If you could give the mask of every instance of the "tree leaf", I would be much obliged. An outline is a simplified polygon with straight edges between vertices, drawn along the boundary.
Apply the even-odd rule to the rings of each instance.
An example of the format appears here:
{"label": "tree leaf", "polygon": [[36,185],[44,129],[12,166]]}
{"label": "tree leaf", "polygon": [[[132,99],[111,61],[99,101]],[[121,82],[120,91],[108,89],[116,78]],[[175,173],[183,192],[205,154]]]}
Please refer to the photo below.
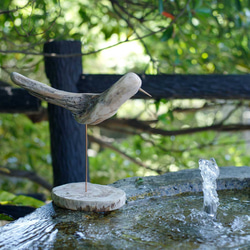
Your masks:
{"label": "tree leaf", "polygon": [[162,114],[158,116],[158,120],[164,123],[164,124],[168,124],[169,122],[169,120],[167,118],[167,114],[165,113],[163,114]]}
{"label": "tree leaf", "polygon": [[9,169],[2,167],[0,167],[0,171],[5,173],[10,174],[11,171]]}
{"label": "tree leaf", "polygon": [[9,216],[4,214],[0,214],[0,220],[10,221],[14,221],[12,220],[14,219]]}
{"label": "tree leaf", "polygon": [[156,112],[158,112],[160,105],[160,100],[155,100],[155,103],[154,101]]}
{"label": "tree leaf", "polygon": [[171,14],[167,12],[163,11],[162,14],[163,15],[168,18],[171,18],[173,20],[176,18]]}
{"label": "tree leaf", "polygon": [[37,208],[42,206],[46,204],[45,203],[41,201],[34,198],[23,195],[19,195],[15,197],[12,201],[13,204],[18,205],[29,206]]}
{"label": "tree leaf", "polygon": [[199,8],[202,4],[202,0],[195,0],[197,1],[193,1],[192,3],[193,7],[192,5],[193,9]]}
{"label": "tree leaf", "polygon": [[157,1],[159,2],[159,13],[161,14],[163,11],[163,1],[161,0]]}
{"label": "tree leaf", "polygon": [[206,16],[211,16],[211,9],[207,8],[197,8],[199,9],[195,9],[195,13],[199,15]]}
{"label": "tree leaf", "polygon": [[163,33],[162,38],[161,36],[161,41],[164,42],[168,40],[172,37],[173,31],[173,29],[174,31],[173,26],[171,26],[167,28]]}
{"label": "tree leaf", "polygon": [[12,200],[17,196],[13,194],[12,193],[1,190],[0,191],[0,202],[3,201],[10,201]]}
{"label": "tree leaf", "polygon": [[238,11],[242,11],[242,7],[240,1],[241,0],[235,0],[235,4],[236,8]]}

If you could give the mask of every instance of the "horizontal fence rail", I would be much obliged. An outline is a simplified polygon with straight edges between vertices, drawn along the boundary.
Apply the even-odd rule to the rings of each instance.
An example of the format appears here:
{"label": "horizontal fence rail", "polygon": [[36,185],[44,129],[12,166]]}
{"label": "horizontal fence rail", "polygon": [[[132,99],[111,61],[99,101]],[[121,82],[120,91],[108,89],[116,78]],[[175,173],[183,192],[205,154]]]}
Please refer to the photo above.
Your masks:
{"label": "horizontal fence rail", "polygon": [[[164,98],[169,99],[225,99],[250,100],[250,74],[245,75],[140,75],[142,82],[142,88],[146,91],[151,94],[153,99],[160,99]],[[26,90],[19,88],[14,88],[8,85],[2,83],[0,86],[0,113],[34,113],[39,111],[41,107],[41,103],[37,98],[30,95]],[[113,85],[123,75],[118,75],[102,74],[98,75],[86,74],[81,74],[77,86],[78,92],[87,93],[101,93]],[[133,98],[138,99],[148,99],[149,97],[139,91]]]}
{"label": "horizontal fence rail", "polygon": [[2,87],[0,85],[0,113],[23,113],[30,114],[35,113],[39,111],[41,107],[41,101],[35,97],[30,95],[26,90],[19,88],[14,88],[10,86],[6,86]]}
{"label": "horizontal fence rail", "polygon": [[[151,94],[153,99],[159,99],[163,98],[170,99],[250,99],[250,74],[245,75],[140,75],[142,82],[142,88],[146,91]],[[113,75],[103,74],[99,75],[83,74],[78,83],[78,88],[79,92],[92,93],[100,93],[104,91],[119,79],[123,75]],[[133,98],[147,99],[147,96],[139,92]]]}

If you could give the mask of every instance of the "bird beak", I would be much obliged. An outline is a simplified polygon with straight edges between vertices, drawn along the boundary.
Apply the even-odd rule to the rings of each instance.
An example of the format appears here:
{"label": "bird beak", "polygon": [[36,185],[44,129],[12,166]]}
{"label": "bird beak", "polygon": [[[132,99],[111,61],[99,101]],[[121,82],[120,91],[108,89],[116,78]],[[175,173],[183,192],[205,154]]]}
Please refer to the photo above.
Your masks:
{"label": "bird beak", "polygon": [[138,90],[142,92],[150,97],[153,97],[151,95],[141,88]]}

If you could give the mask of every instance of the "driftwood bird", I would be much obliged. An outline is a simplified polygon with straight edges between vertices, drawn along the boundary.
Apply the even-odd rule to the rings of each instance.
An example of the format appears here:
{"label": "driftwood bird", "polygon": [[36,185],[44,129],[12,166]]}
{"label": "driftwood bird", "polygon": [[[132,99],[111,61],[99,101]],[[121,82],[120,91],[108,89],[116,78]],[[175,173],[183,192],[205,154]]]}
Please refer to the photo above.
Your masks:
{"label": "driftwood bird", "polygon": [[134,73],[128,73],[121,78],[107,90],[100,94],[86,93],[73,93],[60,90],[51,87],[47,85],[37,81],[28,78],[18,73],[14,72],[11,74],[11,78],[14,83],[28,90],[30,94],[40,99],[48,102],[62,107],[71,111],[73,115],[77,122],[84,124],[89,124],[94,125],[100,123],[105,120],[109,118],[115,114],[120,106],[139,91],[141,91],[150,96],[148,93],[141,89],[142,82],[138,75]]}

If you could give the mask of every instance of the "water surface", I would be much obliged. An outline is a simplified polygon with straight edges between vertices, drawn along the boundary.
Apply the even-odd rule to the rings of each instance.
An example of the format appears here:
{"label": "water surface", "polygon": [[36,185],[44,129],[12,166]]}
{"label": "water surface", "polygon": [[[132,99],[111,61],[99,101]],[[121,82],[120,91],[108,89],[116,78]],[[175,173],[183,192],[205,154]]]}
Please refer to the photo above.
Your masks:
{"label": "water surface", "polygon": [[[151,198],[130,202],[121,209],[107,214],[85,214],[84,219],[89,223],[79,223],[76,227],[74,232],[71,236],[76,242],[78,247],[84,247],[118,249],[208,249],[203,247],[217,249],[225,248],[246,247],[250,246],[250,189],[242,191],[219,191],[220,204],[217,214],[216,221],[203,211],[203,198],[202,194],[196,194],[180,196]],[[54,247],[60,242],[56,241]]]}

